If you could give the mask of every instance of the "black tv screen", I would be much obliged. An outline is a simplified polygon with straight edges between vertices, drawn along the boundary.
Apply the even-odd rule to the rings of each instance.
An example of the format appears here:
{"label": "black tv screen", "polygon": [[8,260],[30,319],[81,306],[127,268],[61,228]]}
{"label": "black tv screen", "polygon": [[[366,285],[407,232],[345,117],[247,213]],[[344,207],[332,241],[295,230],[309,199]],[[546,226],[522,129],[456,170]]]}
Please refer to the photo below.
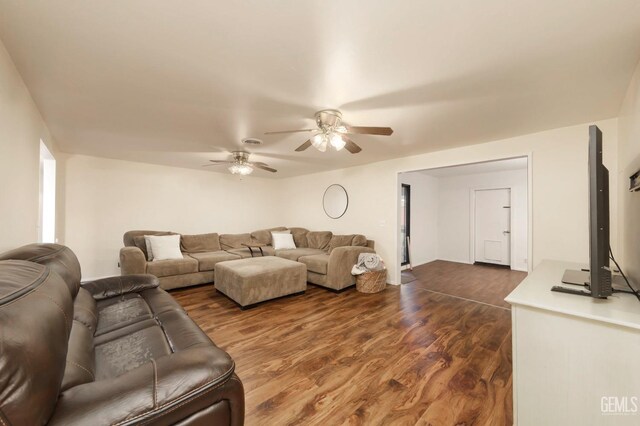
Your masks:
{"label": "black tv screen", "polygon": [[590,264],[590,278],[589,282],[591,295],[598,298],[603,298],[612,294],[612,279],[609,260],[610,240],[609,195],[609,173],[602,161],[602,133],[596,125],[590,125],[589,130],[589,199],[590,237],[589,242]]}

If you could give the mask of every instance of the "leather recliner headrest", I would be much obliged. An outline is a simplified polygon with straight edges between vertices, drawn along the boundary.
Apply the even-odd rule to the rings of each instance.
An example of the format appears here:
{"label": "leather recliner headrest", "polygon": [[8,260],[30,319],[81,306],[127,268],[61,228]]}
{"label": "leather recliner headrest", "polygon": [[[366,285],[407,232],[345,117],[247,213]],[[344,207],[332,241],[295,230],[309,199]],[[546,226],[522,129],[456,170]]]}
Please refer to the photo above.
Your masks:
{"label": "leather recliner headrest", "polygon": [[73,302],[66,285],[62,278],[46,266],[22,260],[0,260],[0,419],[8,420],[9,424],[45,424],[52,414],[59,394],[66,363],[69,336],[73,315]]}
{"label": "leather recliner headrest", "polygon": [[80,287],[81,275],[81,270],[80,265],[76,256],[68,247],[58,244],[38,244],[36,243],[23,246],[7,252],[0,254],[0,260],[24,260],[48,266],[61,277],[66,283],[69,289],[72,298],[75,298]]}

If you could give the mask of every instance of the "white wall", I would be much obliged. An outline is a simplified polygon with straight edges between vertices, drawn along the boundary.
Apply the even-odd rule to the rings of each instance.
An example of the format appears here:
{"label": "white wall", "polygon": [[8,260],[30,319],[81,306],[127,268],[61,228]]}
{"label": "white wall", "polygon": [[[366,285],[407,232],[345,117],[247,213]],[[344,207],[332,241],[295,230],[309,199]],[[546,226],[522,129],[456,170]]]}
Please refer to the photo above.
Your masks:
{"label": "white wall", "polygon": [[[532,201],[533,251],[529,260],[534,267],[544,258],[582,262],[588,262],[588,172],[587,167],[588,125],[593,123],[578,125],[481,144],[380,162],[366,165],[291,178],[280,181],[290,200],[284,222],[314,229],[325,229],[340,233],[361,233],[376,241],[376,247],[389,268],[389,283],[400,283],[400,266],[397,236],[399,210],[397,204],[399,185],[398,173],[468,163],[523,156],[532,153]],[[612,204],[612,218],[616,218],[617,160],[617,118],[597,122],[604,134],[604,162],[611,172]],[[334,220],[325,216],[321,204],[323,190],[332,183],[339,183],[347,189],[350,199],[349,209],[342,218]],[[617,222],[612,220],[613,236],[617,231]],[[611,240],[615,248],[616,238]]]}
{"label": "white wall", "polygon": [[39,205],[39,148],[41,138],[52,153],[56,155],[55,144],[30,94],[1,41],[0,43],[0,237],[0,252],[37,241],[38,237]]}
{"label": "white wall", "polygon": [[475,189],[511,188],[511,215],[512,220],[511,227],[511,265],[512,269],[527,271],[528,230],[527,173],[526,169],[446,177],[439,178],[438,221],[439,232],[438,249],[438,259],[467,263],[473,263],[471,218],[473,214],[473,207],[470,193]]}
{"label": "white wall", "polygon": [[620,233],[619,233],[621,253],[617,256],[621,261],[621,265],[625,271],[637,285],[640,285],[640,192],[629,193],[628,188],[628,178],[640,169],[640,64],[638,64],[621,109],[619,120],[619,147],[618,166],[620,171],[619,176],[620,187],[619,192],[620,201],[619,212]]}
{"label": "white wall", "polygon": [[[415,266],[430,262],[438,258],[438,178],[421,173],[404,173],[400,175],[400,184],[407,184],[411,186],[410,207],[411,264]],[[401,241],[397,242],[400,246]]]}
{"label": "white wall", "polygon": [[65,187],[66,234],[65,242],[77,255],[81,263],[84,279],[119,274],[117,263],[124,232],[136,229],[176,231],[182,233],[234,233],[249,232],[262,228],[287,225],[283,212],[277,180],[252,177],[240,178],[234,175],[76,155],[65,156]]}

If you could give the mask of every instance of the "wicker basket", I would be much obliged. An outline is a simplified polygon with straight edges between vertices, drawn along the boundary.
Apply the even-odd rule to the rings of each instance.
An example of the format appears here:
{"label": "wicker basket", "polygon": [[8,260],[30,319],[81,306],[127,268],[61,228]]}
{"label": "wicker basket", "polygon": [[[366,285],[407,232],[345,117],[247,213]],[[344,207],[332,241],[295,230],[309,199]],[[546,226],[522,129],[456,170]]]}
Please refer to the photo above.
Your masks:
{"label": "wicker basket", "polygon": [[384,290],[386,286],[387,270],[383,269],[384,270],[367,272],[356,276],[356,287],[357,291],[364,293],[376,293]]}

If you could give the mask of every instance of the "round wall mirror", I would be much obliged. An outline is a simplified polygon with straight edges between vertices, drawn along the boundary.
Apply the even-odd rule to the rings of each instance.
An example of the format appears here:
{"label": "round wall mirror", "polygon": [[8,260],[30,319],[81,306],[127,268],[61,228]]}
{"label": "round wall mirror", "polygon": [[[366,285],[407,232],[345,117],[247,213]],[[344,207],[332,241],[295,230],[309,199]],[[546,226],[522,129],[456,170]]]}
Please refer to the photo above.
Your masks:
{"label": "round wall mirror", "polygon": [[326,214],[331,218],[336,219],[342,217],[345,213],[348,207],[348,196],[344,187],[337,184],[331,184],[326,190],[323,197],[323,207]]}

